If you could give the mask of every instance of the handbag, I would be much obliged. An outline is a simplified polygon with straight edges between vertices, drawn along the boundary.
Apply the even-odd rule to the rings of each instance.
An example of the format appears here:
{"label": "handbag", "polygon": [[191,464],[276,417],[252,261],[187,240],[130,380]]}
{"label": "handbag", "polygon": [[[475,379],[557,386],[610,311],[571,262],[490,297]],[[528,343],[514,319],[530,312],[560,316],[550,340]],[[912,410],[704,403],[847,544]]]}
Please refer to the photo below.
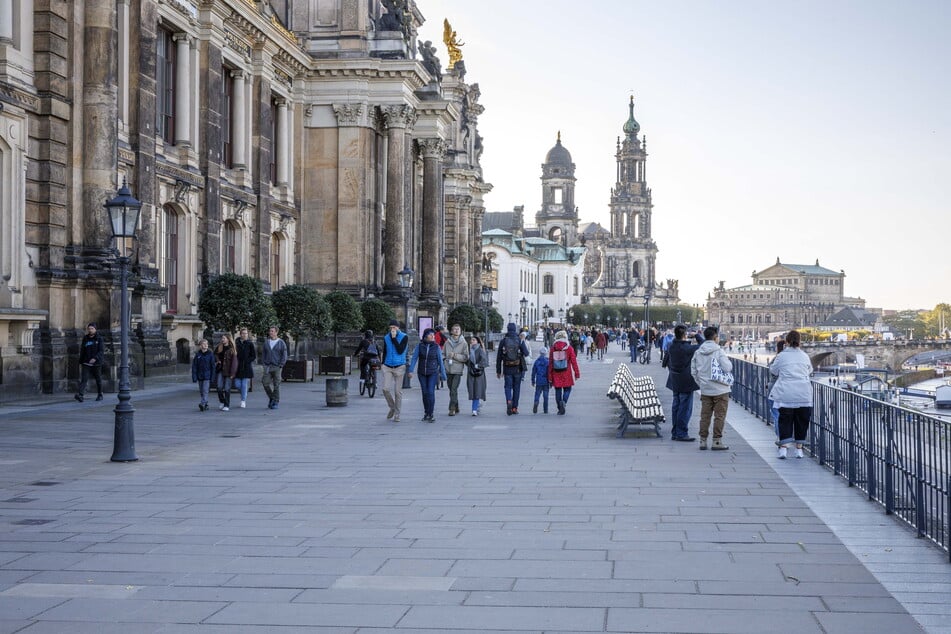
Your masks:
{"label": "handbag", "polygon": [[721,367],[716,357],[714,356],[711,362],[711,381],[732,387],[734,381],[734,376],[732,373],[724,372]]}
{"label": "handbag", "polygon": [[485,369],[471,362],[469,362],[469,371],[470,375],[474,377],[481,377]]}

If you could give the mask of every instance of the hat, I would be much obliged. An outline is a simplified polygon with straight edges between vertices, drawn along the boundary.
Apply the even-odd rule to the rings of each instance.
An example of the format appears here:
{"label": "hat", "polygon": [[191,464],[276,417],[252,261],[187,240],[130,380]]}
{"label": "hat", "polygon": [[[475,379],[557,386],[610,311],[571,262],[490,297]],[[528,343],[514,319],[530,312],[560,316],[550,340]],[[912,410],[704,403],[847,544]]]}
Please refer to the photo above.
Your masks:
{"label": "hat", "polygon": [[87,328],[90,327],[97,328],[97,324],[95,322],[91,322],[87,324]]}
{"label": "hat", "polygon": [[560,330],[556,332],[555,337],[556,340],[560,340],[562,339],[567,340],[568,336],[565,330]]}
{"label": "hat", "polygon": [[549,348],[543,347],[539,349],[538,354],[541,356],[546,356],[548,353],[548,349]]}
{"label": "hat", "polygon": [[517,326],[514,322],[510,322],[507,326],[507,333],[511,335],[516,335],[518,330]]}
{"label": "hat", "polygon": [[424,340],[427,336],[431,335],[434,335],[436,331],[432,328],[426,328],[423,332],[422,337]]}
{"label": "hat", "polygon": [[393,319],[389,321],[388,326],[393,326],[400,327],[400,322],[394,319]]}

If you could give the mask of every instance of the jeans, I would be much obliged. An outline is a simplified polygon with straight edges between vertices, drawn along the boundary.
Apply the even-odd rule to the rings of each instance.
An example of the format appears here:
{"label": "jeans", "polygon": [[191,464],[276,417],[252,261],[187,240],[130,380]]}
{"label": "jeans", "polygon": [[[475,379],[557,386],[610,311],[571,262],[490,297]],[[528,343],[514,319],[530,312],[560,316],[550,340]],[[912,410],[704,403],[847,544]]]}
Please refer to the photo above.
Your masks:
{"label": "jeans", "polygon": [[480,399],[473,399],[472,402],[472,412],[478,412],[480,408]]}
{"label": "jeans", "polygon": [[217,384],[218,400],[226,407],[230,407],[230,394],[232,381],[233,379],[225,375],[219,374],[217,378]]}
{"label": "jeans", "polygon": [[710,395],[701,395],[700,434],[701,439],[706,439],[709,434],[711,415],[714,420],[713,438],[718,439],[722,437],[728,405],[729,405],[730,393],[726,393],[714,396]]}
{"label": "jeans", "polygon": [[688,428],[693,406],[693,392],[673,392],[673,396],[671,412],[672,420],[672,438],[685,438],[689,436]]}
{"label": "jeans", "polygon": [[247,395],[250,384],[251,378],[236,378],[233,380],[235,386],[239,389],[242,403],[247,400]]}
{"label": "jeans", "polygon": [[573,387],[568,387],[560,388],[556,387],[555,390],[556,404],[560,404],[562,406],[566,405],[570,396],[571,391]]}
{"label": "jeans", "polygon": [[395,417],[398,420],[401,411],[402,397],[403,378],[406,372],[406,366],[404,365],[394,367],[383,365],[381,369],[382,373],[382,382],[381,387],[383,394],[390,409],[394,411]]}
{"label": "jeans", "polygon": [[549,401],[550,385],[546,383],[545,385],[535,384],[534,405],[538,405],[541,397],[543,397],[543,411],[548,414]]}
{"label": "jeans", "polygon": [[281,367],[269,365],[264,367],[264,371],[262,377],[262,385],[270,400],[277,404],[280,400]]}
{"label": "jeans", "polygon": [[419,374],[418,378],[422,394],[422,398],[425,416],[429,417],[433,416],[435,403],[435,393],[436,385],[439,379],[439,374],[425,375]]}
{"label": "jeans", "polygon": [[102,394],[102,385],[101,374],[102,366],[98,364],[91,366],[80,364],[81,374],[81,378],[78,389],[78,393],[81,397],[84,394],[87,382],[91,374],[96,383],[98,396]]}
{"label": "jeans", "polygon": [[206,406],[208,403],[208,396],[209,394],[211,381],[207,379],[197,381],[200,395],[200,404]]}
{"label": "jeans", "polygon": [[450,412],[459,412],[458,390],[462,380],[463,374],[459,373],[460,374],[447,374],[447,383],[449,391],[449,408]]}
{"label": "jeans", "polygon": [[779,417],[779,408],[775,406],[773,399],[768,399],[768,404],[770,412],[770,420],[774,427],[774,430],[778,439],[780,438]]}
{"label": "jeans", "polygon": [[521,383],[523,379],[524,371],[511,374],[503,374],[505,400],[509,403],[511,408],[516,409],[518,405],[520,393]]}

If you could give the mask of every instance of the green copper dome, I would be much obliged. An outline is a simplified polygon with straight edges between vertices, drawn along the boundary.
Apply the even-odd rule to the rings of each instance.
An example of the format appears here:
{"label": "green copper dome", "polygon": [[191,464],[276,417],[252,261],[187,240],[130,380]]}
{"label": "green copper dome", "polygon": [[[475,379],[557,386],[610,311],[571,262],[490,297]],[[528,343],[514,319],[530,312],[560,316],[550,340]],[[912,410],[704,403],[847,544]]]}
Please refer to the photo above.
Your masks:
{"label": "green copper dome", "polygon": [[623,130],[626,135],[633,135],[635,136],[639,133],[640,127],[639,123],[635,120],[633,112],[634,105],[633,100],[633,96],[630,97],[629,112],[629,119],[624,123]]}

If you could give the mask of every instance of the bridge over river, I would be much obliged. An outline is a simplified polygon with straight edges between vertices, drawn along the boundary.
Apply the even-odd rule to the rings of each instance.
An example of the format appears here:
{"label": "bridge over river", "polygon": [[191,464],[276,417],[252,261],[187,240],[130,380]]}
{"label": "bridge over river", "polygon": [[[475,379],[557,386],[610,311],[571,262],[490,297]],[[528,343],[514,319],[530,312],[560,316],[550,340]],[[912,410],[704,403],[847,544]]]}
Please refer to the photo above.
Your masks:
{"label": "bridge over river", "polygon": [[815,368],[847,363],[855,363],[858,356],[863,357],[865,367],[890,368],[899,370],[905,362],[919,354],[930,352],[951,352],[951,340],[898,340],[894,341],[819,342],[803,342],[801,347],[810,357]]}

